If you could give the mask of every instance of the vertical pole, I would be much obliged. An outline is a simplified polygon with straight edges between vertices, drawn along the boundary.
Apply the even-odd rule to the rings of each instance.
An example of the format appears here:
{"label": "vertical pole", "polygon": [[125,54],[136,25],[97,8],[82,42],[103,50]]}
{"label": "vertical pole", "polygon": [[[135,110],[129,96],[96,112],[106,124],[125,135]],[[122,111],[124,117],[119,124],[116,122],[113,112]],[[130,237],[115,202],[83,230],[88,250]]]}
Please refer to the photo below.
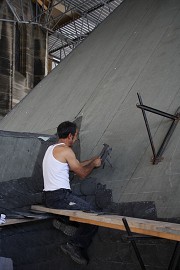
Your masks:
{"label": "vertical pole", "polygon": [[176,242],[175,248],[173,254],[169,265],[168,270],[175,270],[174,266],[175,267],[174,263],[175,264],[176,259],[176,255],[180,254],[178,252],[178,250],[179,242]]}
{"label": "vertical pole", "polygon": [[[148,134],[148,135],[150,142],[153,154],[153,163],[155,162],[156,158],[156,153],[152,137],[150,129],[146,115],[145,110],[142,109],[142,111],[146,127]],[[137,93],[140,105],[143,105],[142,99],[139,93]]]}
{"label": "vertical pole", "polygon": [[[146,270],[144,263],[142,259],[139,251],[136,244],[135,240],[130,240],[136,255],[139,262],[142,270]],[[127,222],[126,218],[122,218],[122,220],[126,229],[128,236],[132,236],[132,233]]]}
{"label": "vertical pole", "polygon": [[15,51],[16,35],[16,23],[13,23],[13,27],[12,44],[12,54],[10,68],[10,92],[9,99],[10,97],[9,104],[10,108],[8,109],[12,110],[13,106],[13,96],[14,80],[15,64]]}

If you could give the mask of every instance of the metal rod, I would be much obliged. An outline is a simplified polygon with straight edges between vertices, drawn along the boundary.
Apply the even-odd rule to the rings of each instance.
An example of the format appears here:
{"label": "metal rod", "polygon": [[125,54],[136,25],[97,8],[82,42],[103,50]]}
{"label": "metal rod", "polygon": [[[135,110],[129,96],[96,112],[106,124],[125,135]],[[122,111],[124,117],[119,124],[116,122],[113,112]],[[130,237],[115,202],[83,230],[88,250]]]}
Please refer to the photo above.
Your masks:
{"label": "metal rod", "polygon": [[48,26],[46,27],[50,27],[50,20],[52,12],[52,8],[51,7],[53,6],[54,2],[54,0],[53,0],[49,2],[48,9],[48,13],[49,11],[47,22],[48,22]]}
{"label": "metal rod", "polygon": [[125,235],[123,236],[125,240],[129,241],[134,240],[146,240],[159,239],[158,237],[152,236],[138,236],[136,235],[130,236]]}
{"label": "metal rod", "polygon": [[7,5],[8,5],[11,10],[13,14],[16,18],[18,22],[20,21],[15,11],[13,6],[11,4],[9,0],[6,0]]}
{"label": "metal rod", "polygon": [[[153,160],[157,159],[156,158],[156,153],[152,137],[148,121],[146,115],[145,111],[146,110],[142,109],[142,113],[144,118],[145,123],[148,134],[148,135],[150,142],[153,154]],[[138,106],[144,106],[142,102],[142,99],[139,93],[137,93],[140,105]]]}
{"label": "metal rod", "polygon": [[[133,247],[138,260],[140,264],[142,270],[146,270],[144,263],[141,257],[140,253],[138,249],[135,241],[133,240],[131,240],[131,243]],[[130,229],[127,221],[126,218],[122,218],[122,220],[126,229],[128,236],[132,236],[132,233]]]}
{"label": "metal rod", "polygon": [[16,23],[18,21],[15,20],[3,19],[1,17],[0,21],[7,22],[15,23],[14,22]]}
{"label": "metal rod", "polygon": [[163,116],[174,120],[178,119],[178,116],[172,115],[159,110],[155,109],[154,108],[143,105],[139,105],[137,104],[136,106],[141,109],[144,110],[157,114]]}
{"label": "metal rod", "polygon": [[[32,17],[30,21],[35,21],[33,20],[37,21],[37,18],[41,16],[42,15],[48,11],[43,11],[43,12],[39,14],[34,17]],[[51,9],[57,5],[59,5],[59,2],[57,2],[57,3],[51,6],[50,9]],[[36,5],[37,7],[37,3],[36,1]]]}
{"label": "metal rod", "polygon": [[156,158],[159,159],[162,155],[165,149],[166,148],[169,141],[178,123],[179,119],[179,115],[180,107],[179,107],[176,112],[175,115],[176,117],[177,115],[177,119],[173,121],[163,141],[163,142],[158,151],[157,154]]}
{"label": "metal rod", "polygon": [[93,1],[89,0],[91,1],[87,0],[79,5],[78,4],[78,8],[74,3],[73,4],[71,0],[69,1],[70,0],[66,0],[67,4],[68,2],[70,6],[74,8],[71,8],[71,10],[75,9],[76,13],[77,13],[82,17],[89,19],[89,21],[90,21],[96,25],[97,25],[97,23],[96,19],[98,19],[93,15],[95,14],[91,14],[91,12],[93,13],[91,9],[86,11],[84,14],[84,9],[83,11],[82,6],[88,4],[92,2]]}
{"label": "metal rod", "polygon": [[161,157],[165,149],[166,148],[169,141],[177,125],[178,121],[179,120],[174,120],[171,125],[163,141],[163,142],[158,151],[156,157],[157,160]]}
{"label": "metal rod", "polygon": [[[174,270],[175,269],[174,266],[176,265],[174,265],[176,261],[176,256],[179,254],[178,251],[179,242],[176,242],[175,248],[170,261],[169,265],[168,270]],[[177,258],[178,260],[178,257]]]}
{"label": "metal rod", "polygon": [[21,1],[21,8],[23,20],[24,22],[25,18],[24,13],[23,4],[22,0]]}

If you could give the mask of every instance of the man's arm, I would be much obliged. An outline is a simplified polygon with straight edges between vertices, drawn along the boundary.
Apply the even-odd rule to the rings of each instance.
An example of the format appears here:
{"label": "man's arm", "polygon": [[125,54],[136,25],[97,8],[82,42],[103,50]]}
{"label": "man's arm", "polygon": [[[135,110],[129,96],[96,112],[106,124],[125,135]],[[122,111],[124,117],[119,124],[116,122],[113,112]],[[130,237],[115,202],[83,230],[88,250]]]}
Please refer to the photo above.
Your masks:
{"label": "man's arm", "polygon": [[101,164],[101,160],[98,156],[98,158],[92,158],[91,160],[87,161],[82,165],[82,163],[81,163],[77,160],[75,155],[73,151],[69,148],[67,152],[66,150],[66,157],[67,163],[68,163],[71,170],[81,178],[83,179],[87,177],[92,171],[95,168],[100,166]]}
{"label": "man's arm", "polygon": [[91,159],[80,162],[81,165],[84,166],[88,165],[94,160],[98,158],[99,157],[95,157],[91,158]]}

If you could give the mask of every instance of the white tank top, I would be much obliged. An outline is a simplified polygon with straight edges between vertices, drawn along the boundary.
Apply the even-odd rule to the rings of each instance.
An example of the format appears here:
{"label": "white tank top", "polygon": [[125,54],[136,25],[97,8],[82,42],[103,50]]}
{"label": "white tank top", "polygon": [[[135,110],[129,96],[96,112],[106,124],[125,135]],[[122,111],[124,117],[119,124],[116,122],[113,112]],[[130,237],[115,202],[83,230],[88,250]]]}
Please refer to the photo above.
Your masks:
{"label": "white tank top", "polygon": [[53,191],[62,188],[66,189],[70,189],[69,176],[69,168],[68,163],[64,163],[57,160],[53,155],[53,149],[58,145],[64,144],[62,143],[59,144],[57,144],[49,146],[45,154],[43,161],[43,169],[44,187],[44,191]]}

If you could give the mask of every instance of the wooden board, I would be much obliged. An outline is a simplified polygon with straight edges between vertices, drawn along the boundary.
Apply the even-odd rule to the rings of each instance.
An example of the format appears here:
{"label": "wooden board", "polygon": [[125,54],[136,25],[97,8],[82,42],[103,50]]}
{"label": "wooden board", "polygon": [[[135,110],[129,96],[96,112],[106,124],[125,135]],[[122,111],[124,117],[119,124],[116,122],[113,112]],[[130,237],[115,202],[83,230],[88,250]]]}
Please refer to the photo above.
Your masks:
{"label": "wooden board", "polygon": [[76,210],[64,210],[47,208],[42,206],[36,205],[32,205],[31,209],[39,211],[50,213],[58,215],[69,216],[71,221],[73,221],[90,224],[96,225],[109,228],[121,230],[126,230],[123,223],[122,218],[126,218],[127,221],[132,232],[147,235],[154,236],[171,240],[180,241],[180,224],[158,221],[150,220],[135,218],[121,216],[115,215],[100,215],[97,213],[87,213],[82,211]]}
{"label": "wooden board", "polygon": [[0,227],[4,227],[5,226],[17,224],[22,223],[34,221],[38,220],[40,219],[30,218],[26,218],[22,219],[6,219],[6,222],[4,224],[0,224]]}

